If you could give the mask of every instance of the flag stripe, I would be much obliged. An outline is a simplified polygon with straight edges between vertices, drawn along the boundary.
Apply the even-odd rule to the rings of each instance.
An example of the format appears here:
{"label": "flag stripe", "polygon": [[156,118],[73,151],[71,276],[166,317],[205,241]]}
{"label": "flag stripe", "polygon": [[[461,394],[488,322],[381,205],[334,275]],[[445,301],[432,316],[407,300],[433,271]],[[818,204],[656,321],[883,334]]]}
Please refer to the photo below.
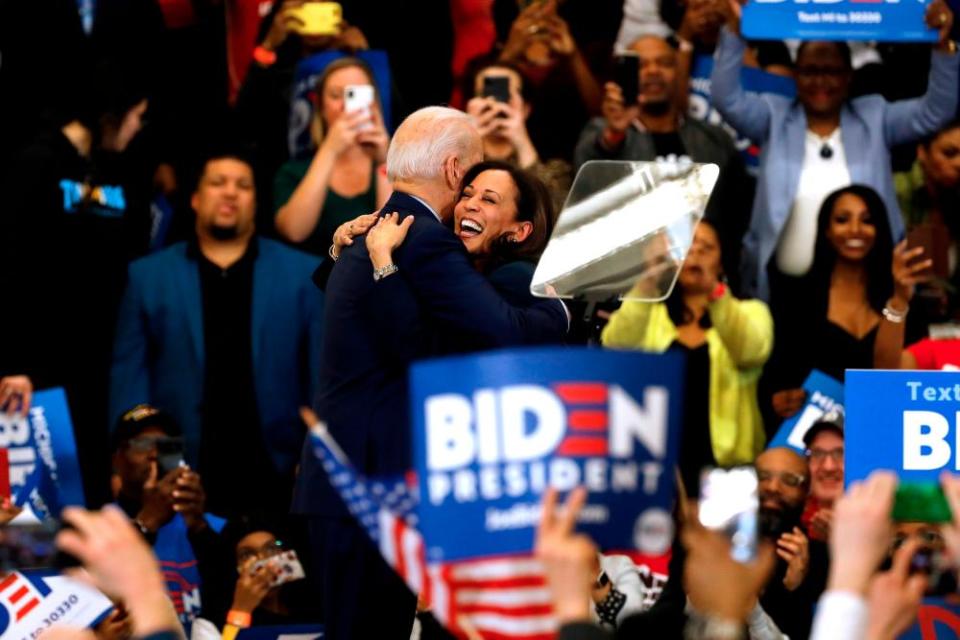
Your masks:
{"label": "flag stripe", "polygon": [[578,436],[568,436],[557,449],[557,454],[563,456],[605,456],[607,453],[607,442],[605,438]]}
{"label": "flag stripe", "polygon": [[572,429],[596,431],[599,430],[606,430],[608,426],[608,419],[607,412],[602,410],[576,410],[569,413],[568,421],[569,425]]}
{"label": "flag stripe", "polygon": [[17,622],[21,620],[29,614],[40,602],[40,600],[35,598],[29,602],[17,611],[17,617],[16,615]]}
{"label": "flag stripe", "polygon": [[487,613],[494,614],[511,618],[524,618],[546,616],[552,616],[554,612],[552,604],[545,605],[533,605],[512,607],[508,606],[482,605],[459,605],[457,608],[459,614],[475,615]]}
{"label": "flag stripe", "polygon": [[513,578],[504,578],[496,580],[480,580],[458,581],[451,581],[451,587],[461,589],[465,588],[478,589],[500,589],[542,587],[545,583],[543,576],[520,576]]}
{"label": "flag stripe", "polygon": [[17,573],[11,573],[5,578],[0,582],[0,592],[5,590],[14,583],[16,582],[17,578]]}
{"label": "flag stripe", "polygon": [[524,634],[543,634],[555,632],[557,628],[556,621],[552,615],[540,616],[531,616],[520,619],[493,613],[481,613],[470,616],[470,622],[486,637],[485,631],[496,632],[513,635]]}
{"label": "flag stripe", "polygon": [[9,601],[14,604],[15,604],[28,593],[28,587],[25,585],[23,585],[9,596]]}
{"label": "flag stripe", "polygon": [[504,606],[515,605],[548,604],[552,603],[550,589],[542,588],[505,588],[496,590],[484,589],[460,589],[457,594],[457,602],[462,605],[487,605]]}
{"label": "flag stripe", "polygon": [[451,566],[450,579],[454,581],[473,580],[485,580],[505,578],[527,575],[543,576],[543,565],[533,558],[520,556],[512,556],[510,557],[493,558],[476,561],[463,561]]}
{"label": "flag stripe", "polygon": [[563,383],[553,385],[553,389],[562,400],[568,404],[603,404],[607,402],[607,385],[595,383]]}

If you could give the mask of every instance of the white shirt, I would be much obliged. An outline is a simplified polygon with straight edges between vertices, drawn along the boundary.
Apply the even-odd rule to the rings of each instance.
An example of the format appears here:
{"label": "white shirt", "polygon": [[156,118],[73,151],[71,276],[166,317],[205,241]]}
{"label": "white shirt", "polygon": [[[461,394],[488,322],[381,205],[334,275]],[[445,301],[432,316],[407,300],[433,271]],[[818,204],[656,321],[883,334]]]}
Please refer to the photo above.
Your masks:
{"label": "white shirt", "polygon": [[[797,191],[789,217],[781,232],[776,255],[776,265],[783,274],[794,276],[804,276],[812,265],[817,232],[817,224],[820,208],[826,196],[837,189],[850,185],[851,179],[841,137],[839,126],[825,139],[808,130],[806,136],[804,158]],[[830,158],[821,157],[821,151],[826,144],[833,151]]]}
{"label": "white shirt", "polygon": [[861,640],[865,636],[868,620],[869,611],[866,601],[861,595],[842,591],[828,591],[823,594],[818,603],[811,633],[810,640]]}

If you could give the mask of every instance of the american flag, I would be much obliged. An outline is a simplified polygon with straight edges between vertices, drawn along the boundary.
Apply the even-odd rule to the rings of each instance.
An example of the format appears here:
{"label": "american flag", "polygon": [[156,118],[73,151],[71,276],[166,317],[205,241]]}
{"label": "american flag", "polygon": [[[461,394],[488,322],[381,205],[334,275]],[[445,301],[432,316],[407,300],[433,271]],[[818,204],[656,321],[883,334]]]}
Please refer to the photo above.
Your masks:
{"label": "american flag", "polygon": [[427,562],[424,539],[416,527],[416,497],[404,478],[368,480],[359,475],[321,422],[311,429],[314,451],[351,513],[364,528],[387,561],[405,581],[410,589],[431,604],[431,612],[454,633],[462,638],[468,637],[464,627],[470,626],[485,640],[547,640],[555,637],[557,626],[541,565],[528,554],[443,563]]}

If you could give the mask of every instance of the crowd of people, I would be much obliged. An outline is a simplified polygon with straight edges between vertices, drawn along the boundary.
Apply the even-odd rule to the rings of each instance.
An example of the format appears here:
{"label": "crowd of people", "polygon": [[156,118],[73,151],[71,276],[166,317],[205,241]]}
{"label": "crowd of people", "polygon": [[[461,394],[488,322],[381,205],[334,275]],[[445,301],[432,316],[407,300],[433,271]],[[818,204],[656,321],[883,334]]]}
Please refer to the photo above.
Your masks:
{"label": "crowd of people", "polygon": [[[682,353],[686,362],[678,476],[677,534],[666,575],[610,555],[574,530],[585,496],[576,490],[560,512],[556,494],[547,493],[535,550],[546,570],[563,638],[872,638],[892,638],[909,626],[929,583],[909,573],[912,557],[932,550],[960,564],[960,526],[890,522],[896,478],[880,472],[844,493],[843,411],[830,412],[805,434],[805,451],[767,446],[782,424],[806,406],[805,379],[816,370],[842,383],[846,369],[960,369],[960,64],[952,10],[944,0],[932,0],[923,19],[938,35],[933,46],[832,42],[750,42],[740,34],[741,3],[724,0],[517,0],[425,0],[414,9],[345,0],[335,29],[311,33],[301,11],[306,0],[263,0],[251,14],[229,0],[58,0],[43,4],[0,0],[0,88],[19,99],[0,105],[0,181],[7,196],[0,215],[1,265],[9,307],[0,317],[0,411],[25,418],[36,390],[62,386],[68,399],[87,505],[102,512],[66,511],[61,546],[85,563],[91,578],[118,606],[94,632],[101,639],[232,636],[250,625],[322,623],[328,638],[447,637],[425,602],[409,591],[351,516],[304,439],[315,412],[359,471],[371,477],[400,477],[412,467],[406,374],[410,363],[430,357],[536,344]],[[607,300],[588,307],[532,296],[529,285],[579,168],[591,160],[652,161],[666,157],[717,164],[721,173],[671,295],[661,302]],[[703,467],[753,466],[759,483],[761,544],[752,563],[730,560],[729,542],[701,526],[694,511]],[[695,61],[711,55],[710,102],[724,123],[698,116],[690,100]],[[746,91],[743,68],[795,80],[795,97]],[[306,578],[284,583],[269,560],[294,550]],[[41,23],[65,57],[56,61],[28,35]],[[946,475],[942,487],[960,522],[960,480]],[[618,75],[624,55],[636,61],[636,85]]]}

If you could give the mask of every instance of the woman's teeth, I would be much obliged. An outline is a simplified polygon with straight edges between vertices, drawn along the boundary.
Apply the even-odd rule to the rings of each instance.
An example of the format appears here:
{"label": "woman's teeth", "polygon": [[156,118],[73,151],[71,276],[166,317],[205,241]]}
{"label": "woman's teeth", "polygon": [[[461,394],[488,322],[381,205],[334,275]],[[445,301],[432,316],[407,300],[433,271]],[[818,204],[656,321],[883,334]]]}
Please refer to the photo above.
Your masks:
{"label": "woman's teeth", "polygon": [[465,235],[470,237],[478,235],[483,232],[483,228],[480,224],[473,220],[465,219],[460,222],[460,230],[462,235]]}

